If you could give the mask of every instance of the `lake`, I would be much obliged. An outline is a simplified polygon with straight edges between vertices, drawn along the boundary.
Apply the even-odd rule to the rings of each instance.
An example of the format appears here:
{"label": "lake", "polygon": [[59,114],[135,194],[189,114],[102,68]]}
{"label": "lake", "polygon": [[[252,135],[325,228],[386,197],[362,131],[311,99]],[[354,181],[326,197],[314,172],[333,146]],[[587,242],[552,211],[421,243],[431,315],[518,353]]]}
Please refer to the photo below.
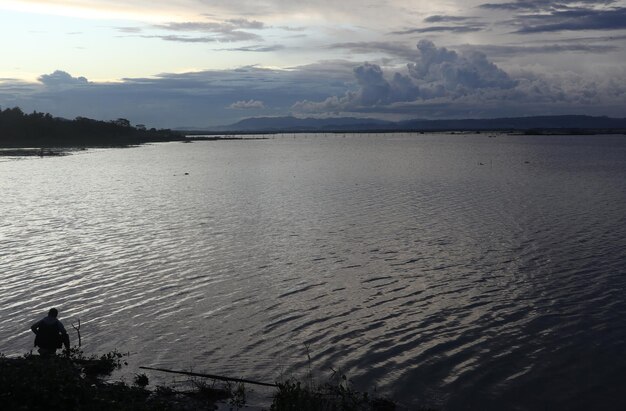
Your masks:
{"label": "lake", "polygon": [[116,348],[128,353],[131,371],[139,365],[190,370],[269,381],[282,376],[304,376],[309,369],[322,380],[332,368],[346,374],[359,389],[375,389],[409,407],[425,405],[451,410],[625,409],[624,378],[626,371],[626,136],[516,136],[481,134],[301,134],[272,136],[258,140],[155,144],[125,149],[95,149],[55,158],[0,158],[0,352],[9,355],[23,354],[32,348],[31,324],[56,305],[74,343],[76,335],[69,325],[80,317],[84,350],[99,353]]}

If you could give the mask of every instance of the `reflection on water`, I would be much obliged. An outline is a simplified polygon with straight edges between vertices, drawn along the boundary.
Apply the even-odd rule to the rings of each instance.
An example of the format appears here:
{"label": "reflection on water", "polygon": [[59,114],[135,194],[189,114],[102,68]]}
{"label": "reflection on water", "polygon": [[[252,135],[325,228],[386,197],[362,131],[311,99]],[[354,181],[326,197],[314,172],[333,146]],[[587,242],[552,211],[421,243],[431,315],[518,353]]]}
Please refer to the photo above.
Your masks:
{"label": "reflection on water", "polygon": [[313,368],[323,376],[330,367],[343,369],[360,387],[376,387],[408,404],[424,402],[447,409],[618,409],[626,405],[621,389],[626,361],[626,140],[622,137],[435,135],[317,135],[281,136],[267,140],[157,144],[129,149],[95,150],[66,157],[0,162],[0,295],[3,317],[0,327],[0,353],[23,353],[33,344],[28,326],[54,304],[67,324],[80,316],[84,344],[89,351],[119,350],[132,352],[131,365],[187,368],[268,381],[282,374],[301,374],[308,368],[305,345],[310,347]]}

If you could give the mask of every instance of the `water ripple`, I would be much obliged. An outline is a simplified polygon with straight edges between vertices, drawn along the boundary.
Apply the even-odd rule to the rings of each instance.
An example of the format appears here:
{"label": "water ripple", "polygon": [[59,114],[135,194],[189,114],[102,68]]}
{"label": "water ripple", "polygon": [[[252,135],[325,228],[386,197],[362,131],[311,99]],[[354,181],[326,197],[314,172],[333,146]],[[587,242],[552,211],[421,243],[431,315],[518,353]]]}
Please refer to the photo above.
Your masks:
{"label": "water ripple", "polygon": [[[0,326],[0,352],[18,354],[30,349],[32,338],[28,326],[55,304],[67,325],[80,317],[85,347],[91,353],[116,348],[131,352],[129,373],[141,365],[202,369],[217,373],[270,380],[281,375],[303,375],[308,369],[307,346],[315,373],[321,376],[331,367],[346,372],[358,386],[376,387],[407,405],[428,404],[446,409],[502,409],[513,403],[520,411],[540,408],[619,409],[605,398],[621,398],[622,357],[626,354],[626,214],[626,142],[615,137],[504,136],[497,138],[435,135],[294,137],[258,141],[152,145],[123,150],[97,150],[63,158],[0,162],[0,298],[5,319]],[[476,167],[487,160],[491,167]]]}

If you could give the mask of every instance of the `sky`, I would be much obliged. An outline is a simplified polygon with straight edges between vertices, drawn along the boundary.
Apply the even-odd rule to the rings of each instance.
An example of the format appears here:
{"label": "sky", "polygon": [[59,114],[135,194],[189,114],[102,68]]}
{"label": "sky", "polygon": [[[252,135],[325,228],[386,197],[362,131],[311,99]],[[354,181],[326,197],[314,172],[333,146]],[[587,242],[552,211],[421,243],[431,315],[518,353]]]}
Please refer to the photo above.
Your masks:
{"label": "sky", "polygon": [[103,120],[126,118],[132,122],[158,128],[203,127],[231,124],[243,118],[270,116],[324,117],[363,117],[393,120],[416,119],[483,118],[561,114],[582,114],[626,117],[626,0],[586,0],[573,2],[549,0],[306,0],[140,0],[131,2],[119,0],[0,0],[0,35],[3,40],[0,62],[0,108],[19,106],[26,112],[39,111],[67,118],[80,116]]}

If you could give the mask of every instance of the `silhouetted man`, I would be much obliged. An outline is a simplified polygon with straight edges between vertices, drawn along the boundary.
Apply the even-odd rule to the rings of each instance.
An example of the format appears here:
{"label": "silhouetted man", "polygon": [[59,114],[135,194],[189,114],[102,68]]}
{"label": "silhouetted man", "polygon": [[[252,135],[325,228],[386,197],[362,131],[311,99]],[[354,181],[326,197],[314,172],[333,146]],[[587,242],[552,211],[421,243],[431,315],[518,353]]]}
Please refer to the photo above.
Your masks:
{"label": "silhouetted man", "polygon": [[57,319],[58,311],[55,307],[48,311],[48,316],[37,322],[31,326],[31,330],[36,334],[34,345],[39,347],[38,352],[43,357],[51,356],[56,354],[56,350],[60,348],[64,345],[67,351],[69,348],[69,337],[62,323]]}

